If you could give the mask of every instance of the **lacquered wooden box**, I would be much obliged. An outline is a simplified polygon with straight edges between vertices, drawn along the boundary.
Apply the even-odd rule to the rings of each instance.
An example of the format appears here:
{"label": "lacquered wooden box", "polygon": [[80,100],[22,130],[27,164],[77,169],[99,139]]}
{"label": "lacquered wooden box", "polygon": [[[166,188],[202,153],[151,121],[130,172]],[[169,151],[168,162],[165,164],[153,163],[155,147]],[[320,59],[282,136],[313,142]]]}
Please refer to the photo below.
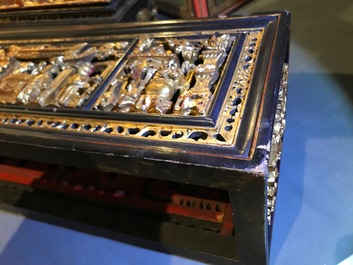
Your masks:
{"label": "lacquered wooden box", "polygon": [[[227,197],[231,208],[214,210],[218,213],[214,222],[223,222],[227,217],[231,221],[230,233],[224,235],[221,230],[202,230],[173,223],[160,227],[160,233],[167,226],[190,235],[194,232],[195,237],[184,237],[176,248],[184,250],[190,248],[195,257],[213,263],[266,264],[269,256],[270,238],[276,194],[285,117],[288,66],[289,24],[290,16],[286,11],[235,18],[141,23],[82,25],[54,25],[50,27],[3,28],[0,33],[0,155],[4,156],[122,174],[121,179],[133,181],[137,177],[193,186],[195,190],[203,188],[221,190]],[[10,177],[0,174],[1,185],[23,185]],[[67,181],[55,191],[60,193],[71,181]],[[90,181],[100,183],[101,177],[92,176]],[[40,184],[42,188],[48,187],[45,180]],[[82,191],[82,185],[70,193]],[[166,245],[175,245],[170,238]],[[47,188],[47,194],[56,192]],[[112,193],[116,198],[121,193]],[[206,239],[208,246],[203,249]],[[45,211],[50,213],[50,206]]]}

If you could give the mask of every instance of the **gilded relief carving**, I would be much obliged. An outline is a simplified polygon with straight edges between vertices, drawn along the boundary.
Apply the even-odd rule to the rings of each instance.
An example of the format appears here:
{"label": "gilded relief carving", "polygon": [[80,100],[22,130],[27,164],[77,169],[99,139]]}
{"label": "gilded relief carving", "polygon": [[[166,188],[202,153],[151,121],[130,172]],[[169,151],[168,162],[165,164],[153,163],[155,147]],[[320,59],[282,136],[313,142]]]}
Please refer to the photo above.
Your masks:
{"label": "gilded relief carving", "polygon": [[117,43],[107,43],[102,45],[90,46],[86,43],[82,43],[71,45],[61,46],[45,44],[43,45],[23,46],[11,45],[5,49],[0,50],[0,103],[5,104],[28,105],[32,105],[78,108],[82,106],[92,93],[102,82],[108,75],[114,66],[116,60],[118,60],[128,46],[128,42],[121,42]]}

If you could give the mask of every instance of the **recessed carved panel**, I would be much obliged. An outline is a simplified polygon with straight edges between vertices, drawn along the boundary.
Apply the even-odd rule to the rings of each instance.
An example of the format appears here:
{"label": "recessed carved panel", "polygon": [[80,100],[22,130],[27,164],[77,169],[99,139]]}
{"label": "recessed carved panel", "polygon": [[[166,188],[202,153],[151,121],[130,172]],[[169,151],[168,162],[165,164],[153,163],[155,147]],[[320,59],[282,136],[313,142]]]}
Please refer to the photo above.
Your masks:
{"label": "recessed carved panel", "polygon": [[97,45],[89,45],[86,43],[80,43],[60,46],[48,44],[44,44],[25,46],[11,45],[0,50],[0,103],[4,104],[23,105],[39,105],[42,107],[50,106],[61,107],[80,108],[90,96],[102,83],[108,76],[115,66],[116,62],[125,52],[130,43],[123,41],[122,42],[108,43]]}
{"label": "recessed carved panel", "polygon": [[205,116],[210,105],[230,50],[235,40],[234,36],[227,34],[218,35],[214,34],[210,37],[186,39],[180,38],[165,38],[161,39],[141,38],[136,46],[128,56],[124,67],[119,72],[102,96],[94,104],[94,109],[106,111],[129,112]]}

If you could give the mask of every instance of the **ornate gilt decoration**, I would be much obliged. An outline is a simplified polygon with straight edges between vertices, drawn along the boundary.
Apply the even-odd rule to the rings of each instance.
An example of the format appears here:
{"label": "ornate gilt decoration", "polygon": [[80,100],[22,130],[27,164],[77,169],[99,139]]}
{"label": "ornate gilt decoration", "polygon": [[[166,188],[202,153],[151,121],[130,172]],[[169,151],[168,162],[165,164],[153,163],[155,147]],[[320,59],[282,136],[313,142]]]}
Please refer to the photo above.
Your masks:
{"label": "ornate gilt decoration", "polygon": [[[166,40],[155,40],[142,37],[133,51],[129,56],[125,69],[121,69],[126,73],[121,73],[117,76],[118,81],[114,80],[111,88],[109,88],[107,94],[96,102],[96,109],[100,109],[107,110],[106,102],[118,102],[111,110],[121,112],[136,112],[191,115],[205,115],[214,91],[214,85],[218,81],[222,67],[227,57],[230,48],[235,38],[228,34],[224,34],[219,36],[213,35],[210,39],[202,40],[192,40],[167,38]],[[121,88],[118,94],[110,91],[115,91],[117,83]],[[177,100],[173,102],[173,98]]]}
{"label": "ornate gilt decoration", "polygon": [[86,43],[62,46],[48,45],[23,46],[11,45],[5,49],[1,49],[0,66],[0,75],[1,79],[0,86],[0,103],[5,104],[50,106],[63,107],[70,107],[74,108],[81,107],[91,94],[107,77],[114,66],[115,62],[122,56],[128,45],[127,41],[117,43],[108,43],[91,47]]}
{"label": "ornate gilt decoration", "polygon": [[[135,42],[127,41],[107,42],[93,45],[85,42],[64,45],[50,44],[13,45],[5,46],[0,50],[0,101],[4,107],[13,105],[37,108],[79,109],[91,114],[103,112],[139,115],[146,115],[166,117],[195,117],[208,118],[221,88],[226,90],[220,112],[213,126],[191,126],[162,123],[135,122],[111,118],[102,119],[70,118],[65,116],[45,114],[39,116],[25,113],[20,114],[0,113],[0,120],[2,124],[26,126],[33,128],[58,129],[81,133],[90,133],[120,137],[147,138],[153,140],[159,140],[218,145],[234,145],[237,128],[241,119],[243,107],[249,89],[262,36],[262,30],[253,30],[248,32],[211,34],[205,33],[193,38],[180,36],[154,38],[147,36],[140,38]],[[232,56],[239,36],[245,36],[231,83],[221,86],[224,69],[229,66],[228,57]]]}

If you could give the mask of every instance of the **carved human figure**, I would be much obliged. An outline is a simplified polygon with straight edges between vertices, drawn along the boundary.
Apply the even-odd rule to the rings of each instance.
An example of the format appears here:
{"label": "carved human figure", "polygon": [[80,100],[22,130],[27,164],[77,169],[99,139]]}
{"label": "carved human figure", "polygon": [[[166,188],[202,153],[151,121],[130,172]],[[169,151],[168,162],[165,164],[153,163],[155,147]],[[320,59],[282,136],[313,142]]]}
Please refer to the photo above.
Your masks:
{"label": "carved human figure", "polygon": [[171,108],[173,102],[171,101],[173,97],[178,90],[184,91],[185,79],[184,75],[180,67],[179,60],[178,62],[176,57],[166,57],[156,73],[147,85],[144,90],[144,94],[141,96],[136,104],[136,109],[145,112],[167,113]]}
{"label": "carved human figure", "polygon": [[215,84],[219,77],[219,69],[223,64],[227,57],[227,53],[231,44],[230,36],[227,34],[219,36],[214,35],[203,43],[203,48],[201,53],[199,56],[203,63],[196,66],[193,71],[195,79],[195,84],[189,89],[180,94],[175,104],[174,109],[174,113],[180,113],[184,115],[205,115],[212,96]]}

